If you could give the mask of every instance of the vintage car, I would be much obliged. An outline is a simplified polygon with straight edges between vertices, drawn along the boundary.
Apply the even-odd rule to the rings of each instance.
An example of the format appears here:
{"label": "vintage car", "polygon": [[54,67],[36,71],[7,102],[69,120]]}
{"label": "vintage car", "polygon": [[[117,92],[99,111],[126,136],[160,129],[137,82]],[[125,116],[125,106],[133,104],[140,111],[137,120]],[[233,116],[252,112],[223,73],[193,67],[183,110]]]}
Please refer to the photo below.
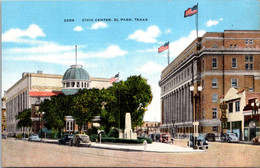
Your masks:
{"label": "vintage car", "polygon": [[69,145],[72,146],[78,146],[76,147],[84,146],[89,147],[91,146],[91,142],[89,136],[85,134],[76,134],[73,138],[72,140],[71,138]]}
{"label": "vintage car", "polygon": [[174,143],[174,138],[171,137],[170,134],[166,133],[162,133],[160,136],[160,142],[167,143]]}
{"label": "vintage car", "polygon": [[215,135],[216,134],[211,133],[207,133],[205,137],[206,140],[209,141],[215,141],[216,140]]}
{"label": "vintage car", "polygon": [[59,140],[58,143],[60,145],[69,145],[71,139],[73,139],[74,135],[72,134],[66,134],[62,137],[63,138]]}
{"label": "vintage car", "polygon": [[[195,149],[199,148],[200,149],[208,149],[208,142],[205,138],[203,134],[200,134],[197,139],[192,135],[190,135],[189,146]],[[195,139],[196,141],[196,145],[194,145]]]}
{"label": "vintage car", "polygon": [[238,142],[239,140],[236,134],[234,133],[224,133],[221,137],[221,141],[224,142],[229,142],[227,143],[234,142]]}
{"label": "vintage car", "polygon": [[35,134],[31,135],[28,139],[28,141],[40,142],[41,140],[37,134]]}

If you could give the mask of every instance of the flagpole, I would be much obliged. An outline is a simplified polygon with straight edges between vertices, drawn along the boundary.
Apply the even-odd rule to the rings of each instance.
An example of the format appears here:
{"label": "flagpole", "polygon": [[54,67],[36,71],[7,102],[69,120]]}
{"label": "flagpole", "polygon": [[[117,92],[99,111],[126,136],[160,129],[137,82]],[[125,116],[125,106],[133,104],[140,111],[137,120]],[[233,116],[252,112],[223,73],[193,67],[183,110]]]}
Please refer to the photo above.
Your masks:
{"label": "flagpole", "polygon": [[[168,44],[168,66],[170,63],[170,56],[169,58],[170,50],[170,44]],[[169,42],[168,41],[168,43],[169,43]]]}
{"label": "flagpole", "polygon": [[198,8],[198,4],[197,2],[197,7],[196,20],[196,29],[197,39],[198,37],[198,10],[199,12]]}

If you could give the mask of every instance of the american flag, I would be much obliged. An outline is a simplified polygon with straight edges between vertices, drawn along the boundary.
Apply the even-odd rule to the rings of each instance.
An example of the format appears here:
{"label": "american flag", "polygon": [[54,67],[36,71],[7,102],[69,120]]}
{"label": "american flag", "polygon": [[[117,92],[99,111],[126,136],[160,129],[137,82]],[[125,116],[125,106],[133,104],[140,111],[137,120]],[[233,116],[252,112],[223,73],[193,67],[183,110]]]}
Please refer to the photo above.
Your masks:
{"label": "american flag", "polygon": [[111,84],[116,81],[119,80],[119,73],[117,74],[113,77],[110,79],[110,82]]}
{"label": "american flag", "polygon": [[169,47],[169,42],[166,43],[160,47],[158,49],[158,53],[160,53],[168,49]]}
{"label": "american flag", "polygon": [[197,13],[198,11],[198,5],[194,5],[192,8],[188,8],[184,13],[184,17],[192,16],[193,15]]}

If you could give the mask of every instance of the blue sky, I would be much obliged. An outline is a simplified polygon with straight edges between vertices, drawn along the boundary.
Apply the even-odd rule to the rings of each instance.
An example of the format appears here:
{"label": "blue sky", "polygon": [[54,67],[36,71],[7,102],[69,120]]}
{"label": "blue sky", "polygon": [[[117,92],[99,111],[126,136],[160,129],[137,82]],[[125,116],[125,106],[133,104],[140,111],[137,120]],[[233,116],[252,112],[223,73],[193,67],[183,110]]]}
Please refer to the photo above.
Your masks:
{"label": "blue sky", "polygon": [[[147,79],[152,88],[154,98],[145,115],[144,120],[148,121],[161,120],[160,101],[160,89],[158,85],[160,78],[161,71],[167,66],[167,51],[158,54],[158,48],[166,42],[170,40],[170,59],[171,61],[196,38],[195,15],[190,17],[184,18],[184,11],[199,3],[199,36],[201,36],[206,32],[222,32],[225,30],[260,30],[260,14],[259,9],[260,5],[258,0],[202,0],[198,1],[190,0],[166,0],[114,1],[107,0],[95,1],[2,1],[2,93],[9,88],[20,79],[23,72],[36,72],[41,69],[43,73],[54,74],[63,74],[75,61],[75,45],[78,45],[78,63],[83,65],[92,77],[103,77],[110,78],[120,71],[120,79],[123,80],[132,75],[141,75]],[[74,19],[74,22],[64,22],[64,19]],[[111,19],[111,21],[100,21],[95,19]],[[143,19],[143,21],[136,21],[135,18]],[[131,18],[133,21],[126,21]]]}

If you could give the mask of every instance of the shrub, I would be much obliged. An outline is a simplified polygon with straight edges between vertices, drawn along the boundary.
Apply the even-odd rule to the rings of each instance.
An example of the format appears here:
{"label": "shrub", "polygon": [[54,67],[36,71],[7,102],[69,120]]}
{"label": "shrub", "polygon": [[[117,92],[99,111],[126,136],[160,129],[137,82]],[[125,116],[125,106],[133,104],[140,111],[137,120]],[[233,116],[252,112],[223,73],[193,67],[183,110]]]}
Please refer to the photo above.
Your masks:
{"label": "shrub", "polygon": [[21,134],[19,134],[17,135],[16,136],[17,139],[22,139],[23,137],[23,135]]}
{"label": "shrub", "polygon": [[117,129],[110,129],[108,135],[106,136],[110,137],[113,137],[118,138],[119,137],[119,133]]}
{"label": "shrub", "polygon": [[106,142],[119,143],[123,143],[138,144],[143,143],[144,139],[142,142],[142,140],[128,139],[117,138],[111,137],[104,137],[103,139],[102,137],[102,142]]}
{"label": "shrub", "polygon": [[139,137],[137,138],[139,142],[140,141],[142,144],[146,139],[147,143],[151,144],[153,142],[152,139],[144,137]]}
{"label": "shrub", "polygon": [[99,138],[98,137],[96,134],[93,134],[89,135],[89,137],[91,142],[97,142],[95,141]]}
{"label": "shrub", "polygon": [[99,130],[95,127],[93,127],[87,130],[87,135],[97,134],[97,130]]}

